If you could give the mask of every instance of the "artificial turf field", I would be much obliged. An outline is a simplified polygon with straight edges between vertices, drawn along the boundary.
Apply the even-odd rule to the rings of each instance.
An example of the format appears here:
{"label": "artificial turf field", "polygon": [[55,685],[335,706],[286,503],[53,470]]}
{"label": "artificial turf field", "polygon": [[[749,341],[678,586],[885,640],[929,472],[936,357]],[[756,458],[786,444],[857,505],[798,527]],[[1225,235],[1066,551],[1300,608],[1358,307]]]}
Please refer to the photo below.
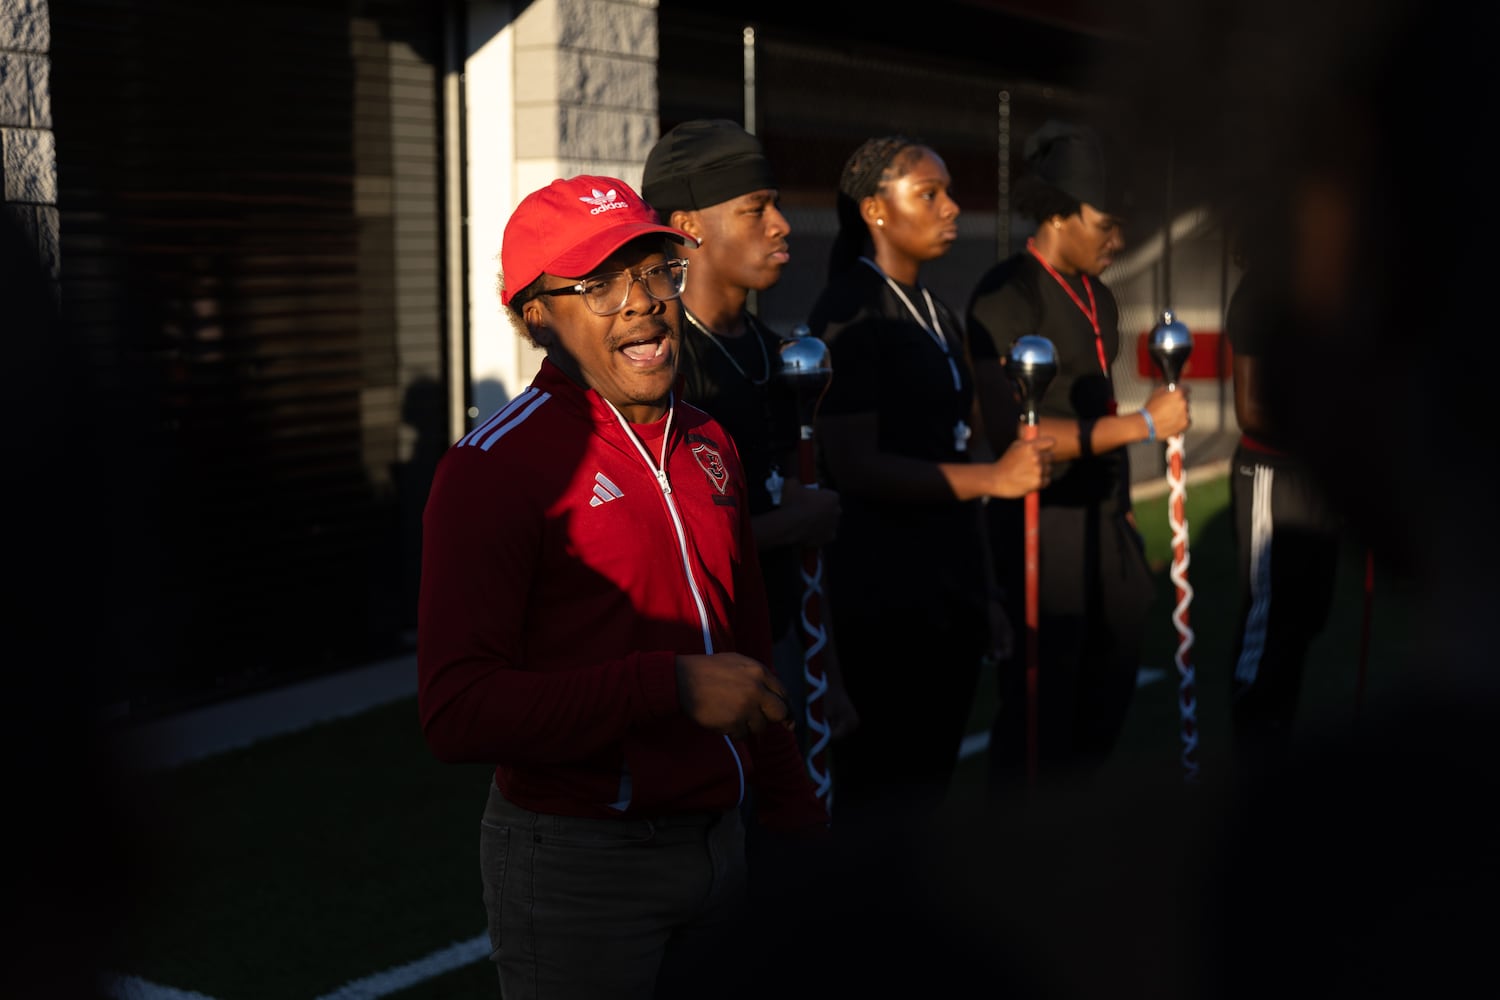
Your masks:
{"label": "artificial turf field", "polygon": [[[129,979],[113,991],[119,996],[230,1000],[400,997],[404,1000],[497,996],[493,971],[483,960],[438,962],[414,984],[393,992],[381,973],[467,942],[470,954],[485,925],[477,878],[477,822],[488,780],[487,767],[443,765],[426,752],[411,697],[354,716],[139,779],[131,828],[142,831],[129,920],[107,967]],[[1191,484],[1187,491],[1191,646],[1186,655],[1194,671],[1199,779],[1210,782],[1224,765],[1227,746],[1227,660],[1236,602],[1227,479],[1221,476]],[[1171,554],[1168,496],[1137,500],[1137,517],[1157,574],[1157,596],[1136,699],[1119,752],[1100,781],[1119,775],[1171,783],[1185,780],[1175,657],[1182,640],[1170,617],[1177,598],[1168,573]],[[1365,603],[1362,551],[1347,551],[1333,617],[1314,650],[1301,703],[1306,728],[1327,731],[1354,723]],[[1409,649],[1402,594],[1384,591],[1378,574],[1363,674],[1367,698],[1376,696]],[[968,822],[982,799],[983,753],[961,760],[949,803],[956,821]],[[983,732],[994,699],[992,678],[984,677],[977,691],[970,732]],[[149,983],[170,988],[153,995]]]}

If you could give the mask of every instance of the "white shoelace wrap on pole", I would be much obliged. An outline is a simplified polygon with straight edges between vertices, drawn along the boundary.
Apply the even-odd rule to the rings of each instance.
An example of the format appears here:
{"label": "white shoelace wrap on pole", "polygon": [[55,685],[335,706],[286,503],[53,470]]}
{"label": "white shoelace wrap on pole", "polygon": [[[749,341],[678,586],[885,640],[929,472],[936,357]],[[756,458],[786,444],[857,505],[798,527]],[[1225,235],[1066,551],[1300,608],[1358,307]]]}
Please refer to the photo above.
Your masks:
{"label": "white shoelace wrap on pole", "polygon": [[801,624],[808,641],[804,645],[804,679],[806,684],[805,719],[814,739],[807,750],[807,767],[809,776],[813,780],[817,797],[830,809],[831,774],[826,765],[825,751],[832,737],[823,700],[828,688],[826,672],[821,669],[813,670],[817,658],[826,644],[828,634],[821,622],[815,623],[809,619],[809,606],[820,606],[823,589],[823,561],[819,553],[811,573],[805,565],[801,573],[804,586],[801,608]]}
{"label": "white shoelace wrap on pole", "polygon": [[[804,585],[800,611],[804,655],[805,720],[812,739],[806,753],[806,766],[817,796],[831,816],[832,807],[831,776],[826,763],[826,750],[832,736],[826,717],[825,695],[829,686],[821,657],[827,642],[827,633],[823,623],[823,561],[821,548],[811,545],[803,545],[801,574]],[[799,415],[798,471],[806,488],[817,489],[818,483],[814,437],[814,415],[831,373],[827,348],[802,325],[781,346],[782,374],[789,378],[796,393]]]}
{"label": "white shoelace wrap on pole", "polygon": [[1177,601],[1172,614],[1173,624],[1180,637],[1175,656],[1179,677],[1178,701],[1181,724],[1182,753],[1181,758],[1186,782],[1196,783],[1199,777],[1198,749],[1199,737],[1196,715],[1196,698],[1194,672],[1188,655],[1194,641],[1194,634],[1188,623],[1188,613],[1193,593],[1187,574],[1190,558],[1188,544],[1188,528],[1185,515],[1185,491],[1183,471],[1184,438],[1180,433],[1169,438],[1167,444],[1169,496],[1169,521],[1172,531],[1173,558],[1169,575],[1176,588]]}

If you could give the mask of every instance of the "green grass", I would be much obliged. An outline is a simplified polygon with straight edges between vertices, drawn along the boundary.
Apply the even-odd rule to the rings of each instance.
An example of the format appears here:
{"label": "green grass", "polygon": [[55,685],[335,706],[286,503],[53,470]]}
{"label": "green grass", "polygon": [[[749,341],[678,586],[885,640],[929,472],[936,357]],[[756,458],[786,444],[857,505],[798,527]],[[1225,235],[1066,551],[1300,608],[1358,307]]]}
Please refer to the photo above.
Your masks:
{"label": "green grass", "polygon": [[371,711],[151,777],[141,790],[152,807],[147,883],[154,890],[142,896],[122,942],[126,956],[118,971],[217,998],[313,998],[346,983],[482,933],[485,921],[477,881],[477,832],[490,768],[439,764],[428,752],[418,730],[415,699],[405,699]]}
{"label": "green grass", "polygon": [[[1342,549],[1333,609],[1326,627],[1310,649],[1299,706],[1299,731],[1353,726],[1359,710],[1393,685],[1398,664],[1411,661],[1407,610],[1412,600],[1377,577],[1369,616],[1365,610],[1365,551],[1350,541]],[[1185,507],[1189,533],[1187,579],[1193,591],[1186,616],[1195,641],[1187,653],[1198,697],[1197,714],[1201,733],[1200,764],[1205,781],[1223,773],[1229,746],[1230,657],[1239,603],[1227,475],[1186,487]],[[1125,738],[1127,753],[1155,758],[1169,754],[1180,772],[1180,713],[1177,706],[1178,672],[1174,660],[1181,639],[1170,617],[1178,599],[1169,574],[1172,552],[1167,496],[1137,502],[1137,517],[1156,576],[1157,590],[1143,654],[1144,664],[1168,670],[1168,680],[1139,689]],[[1369,648],[1364,662],[1365,688],[1362,702],[1358,693],[1362,637],[1368,616]]]}
{"label": "green grass", "polygon": [[[1230,658],[1239,600],[1227,474],[1187,485],[1183,501],[1188,531],[1186,578],[1192,591],[1185,618],[1193,639],[1183,656],[1191,672],[1199,737],[1197,760],[1199,781],[1211,782],[1225,773],[1229,748]],[[1354,725],[1359,703],[1368,704],[1395,683],[1397,664],[1413,662],[1408,610],[1412,599],[1377,576],[1371,608],[1363,701],[1357,693],[1360,671],[1361,633],[1365,626],[1364,551],[1351,543],[1342,551],[1334,605],[1329,622],[1310,650],[1299,707],[1299,732],[1325,732]],[[1154,574],[1156,590],[1143,647],[1143,667],[1165,671],[1164,678],[1138,688],[1117,752],[1101,780],[1128,769],[1147,780],[1172,776],[1186,780],[1179,698],[1181,674],[1175,662],[1181,638],[1171,617],[1179,599],[1169,574],[1173,557],[1168,495],[1136,500],[1136,516]],[[959,806],[978,803],[983,779],[983,754],[961,763],[953,795]],[[995,704],[994,677],[982,675],[970,724],[971,732],[985,729]]]}
{"label": "green grass", "polygon": [[[482,934],[485,924],[477,873],[478,825],[490,769],[440,764],[429,755],[418,729],[415,699],[404,699],[368,712],[142,779],[137,796],[143,842],[139,885],[114,967],[119,973],[224,1000],[313,1000],[343,985]],[[1200,768],[1207,781],[1223,766],[1228,737],[1227,666],[1236,602],[1227,478],[1190,484],[1186,498],[1190,562],[1192,650],[1201,737]],[[1171,555],[1166,496],[1137,502],[1137,515],[1157,577],[1157,594],[1146,643],[1145,664],[1167,670],[1165,680],[1139,688],[1115,764],[1181,775],[1177,674],[1173,661],[1179,638],[1169,617],[1176,598],[1168,573]],[[1350,550],[1342,567],[1334,616],[1313,652],[1302,703],[1304,717],[1323,727],[1353,721],[1363,603],[1362,553]],[[1393,679],[1394,664],[1410,657],[1400,594],[1378,592],[1367,678],[1371,695]],[[482,960],[393,996],[413,1000],[497,995],[494,973]],[[976,801],[983,775],[983,754],[960,764],[954,802]],[[985,676],[977,693],[971,730],[984,730],[994,703],[993,678]]]}

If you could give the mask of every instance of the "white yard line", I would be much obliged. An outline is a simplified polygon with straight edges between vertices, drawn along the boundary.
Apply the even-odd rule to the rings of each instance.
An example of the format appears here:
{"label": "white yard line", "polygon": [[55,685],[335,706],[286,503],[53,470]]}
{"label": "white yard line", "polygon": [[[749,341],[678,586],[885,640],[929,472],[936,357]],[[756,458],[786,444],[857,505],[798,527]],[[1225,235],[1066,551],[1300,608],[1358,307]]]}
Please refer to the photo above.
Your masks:
{"label": "white yard line", "polygon": [[421,959],[348,983],[332,992],[322,996],[317,1000],[376,1000],[486,958],[492,949],[486,932],[433,953]]}
{"label": "white yard line", "polygon": [[[486,958],[491,950],[488,935],[484,933],[465,941],[455,943],[420,959],[347,983],[317,1000],[378,1000]],[[111,976],[103,984],[105,994],[113,1000],[214,1000],[201,993],[160,985],[137,977]]]}
{"label": "white yard line", "polygon": [[160,985],[137,977],[112,976],[106,977],[102,985],[105,994],[115,1000],[213,1000],[203,994]]}
{"label": "white yard line", "polygon": [[[455,943],[414,961],[347,983],[316,1000],[378,1000],[486,958],[490,951],[488,934],[481,934],[466,941]],[[114,1000],[215,1000],[205,994],[158,984],[134,976],[107,976],[103,984],[104,994]],[[407,693],[414,685],[414,672],[407,663],[393,661],[378,666],[366,704],[376,704]],[[962,742],[958,757],[965,759],[988,748],[990,734],[985,730],[967,735]],[[163,746],[152,746],[155,766],[171,766],[200,755],[178,749],[162,754]],[[1142,667],[1137,678],[1137,687],[1160,681],[1168,675],[1166,670]],[[346,703],[339,711],[319,713],[300,720],[303,725],[325,718],[352,713],[357,707]],[[225,747],[206,748],[205,756]]]}
{"label": "white yard line", "polygon": [[416,655],[408,655],[219,703],[127,729],[119,738],[119,751],[126,768],[145,771],[169,769],[335,719],[347,717],[416,693]]}

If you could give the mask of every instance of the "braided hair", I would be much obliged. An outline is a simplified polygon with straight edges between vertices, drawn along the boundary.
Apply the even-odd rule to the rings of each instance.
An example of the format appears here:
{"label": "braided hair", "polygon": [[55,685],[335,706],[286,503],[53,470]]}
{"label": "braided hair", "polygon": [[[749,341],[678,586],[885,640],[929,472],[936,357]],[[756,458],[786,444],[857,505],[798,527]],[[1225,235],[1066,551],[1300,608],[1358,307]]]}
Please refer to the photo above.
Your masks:
{"label": "braided hair", "polygon": [[840,179],[837,206],[838,229],[829,257],[829,275],[834,275],[853,265],[865,247],[869,237],[868,227],[860,214],[860,203],[866,198],[876,195],[883,185],[907,172],[927,147],[922,139],[896,134],[867,139],[851,155],[845,163]]}

